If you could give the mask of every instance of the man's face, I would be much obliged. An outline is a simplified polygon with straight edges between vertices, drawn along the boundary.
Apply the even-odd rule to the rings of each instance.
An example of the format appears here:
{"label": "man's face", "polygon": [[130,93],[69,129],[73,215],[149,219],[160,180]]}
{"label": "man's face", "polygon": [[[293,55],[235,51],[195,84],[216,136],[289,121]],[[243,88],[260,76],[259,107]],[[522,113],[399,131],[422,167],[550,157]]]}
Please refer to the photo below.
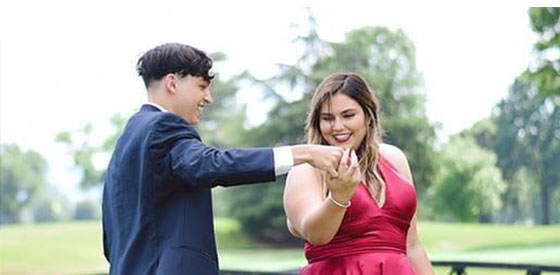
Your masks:
{"label": "man's face", "polygon": [[178,78],[176,89],[176,95],[174,105],[177,113],[187,121],[190,125],[197,125],[200,121],[205,107],[213,102],[209,87],[210,83],[201,77],[186,75],[188,76]]}

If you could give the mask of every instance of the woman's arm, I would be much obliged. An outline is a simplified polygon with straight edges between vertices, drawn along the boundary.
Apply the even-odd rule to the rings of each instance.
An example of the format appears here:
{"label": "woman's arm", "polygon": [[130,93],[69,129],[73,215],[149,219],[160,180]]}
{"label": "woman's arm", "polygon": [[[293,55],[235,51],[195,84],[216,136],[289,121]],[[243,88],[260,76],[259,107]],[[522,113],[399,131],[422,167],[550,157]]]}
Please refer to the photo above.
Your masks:
{"label": "woman's arm", "polygon": [[[433,270],[429,259],[419,240],[417,229],[416,214],[414,214],[407,235],[407,256],[411,262],[416,272],[420,275],[434,275]],[[413,184],[413,177],[406,157],[400,149],[394,146],[386,144],[380,144],[380,153],[392,163],[399,171],[402,175],[406,176],[409,181]]]}
{"label": "woman's arm", "polygon": [[434,275],[433,270],[429,259],[418,238],[416,220],[416,215],[414,215],[407,236],[407,256],[411,262],[416,272],[420,275]]}
{"label": "woman's arm", "polygon": [[[307,164],[303,164],[292,168],[287,178],[284,193],[284,206],[286,214],[288,218],[288,227],[291,233],[295,236],[303,238],[315,245],[319,245],[329,243],[336,234],[344,216],[346,208],[336,205],[329,199],[324,197],[319,176],[311,166]],[[341,182],[347,183],[336,190],[329,187],[333,193],[333,198],[339,202],[344,204],[348,203],[358,182],[354,182],[357,177],[355,171],[358,170],[357,158],[352,164],[344,168],[342,163],[338,171]],[[343,162],[349,157],[346,151],[344,157],[343,155],[341,162]]]}

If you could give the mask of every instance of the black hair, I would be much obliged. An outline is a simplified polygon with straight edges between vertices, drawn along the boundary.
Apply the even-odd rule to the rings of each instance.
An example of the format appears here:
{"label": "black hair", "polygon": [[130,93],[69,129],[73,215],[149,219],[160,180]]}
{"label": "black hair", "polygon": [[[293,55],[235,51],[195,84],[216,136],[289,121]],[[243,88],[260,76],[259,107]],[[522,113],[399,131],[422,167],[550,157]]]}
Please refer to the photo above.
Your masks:
{"label": "black hair", "polygon": [[187,75],[200,77],[209,82],[214,78],[214,75],[210,75],[209,72],[213,64],[211,58],[206,55],[206,53],[191,46],[178,43],[168,43],[156,47],[148,51],[139,58],[136,68],[138,73],[143,79],[145,86],[148,88],[152,81],[156,81],[170,73],[176,73],[183,77]]}

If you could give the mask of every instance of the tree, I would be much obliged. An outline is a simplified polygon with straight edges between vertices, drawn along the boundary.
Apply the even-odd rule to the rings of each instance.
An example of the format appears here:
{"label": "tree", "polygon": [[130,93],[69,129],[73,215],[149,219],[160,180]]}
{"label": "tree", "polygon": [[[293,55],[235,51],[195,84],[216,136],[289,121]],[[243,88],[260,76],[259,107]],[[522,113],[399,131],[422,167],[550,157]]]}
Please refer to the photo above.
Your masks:
{"label": "tree", "polygon": [[[295,65],[280,65],[278,74],[266,80],[250,79],[265,91],[265,99],[273,101],[275,105],[269,113],[265,123],[249,130],[245,136],[243,146],[267,146],[305,142],[304,129],[309,103],[314,90],[320,82],[330,74],[341,71],[352,71],[361,74],[372,85],[376,95],[380,98],[383,112],[381,119],[386,133],[385,139],[403,149],[410,161],[415,177],[418,192],[423,193],[431,183],[435,170],[433,143],[435,142],[435,131],[425,115],[424,104],[425,100],[421,88],[422,81],[415,64],[415,46],[401,30],[393,31],[383,27],[365,27],[349,32],[343,42],[337,43],[324,41],[319,36],[314,18],[310,16],[310,29],[307,35],[296,40],[304,43],[305,51]],[[286,229],[282,200],[284,178],[280,178],[278,184],[242,188],[230,198],[232,215],[240,220],[245,230],[262,239],[280,242],[294,241]],[[301,94],[298,100],[288,100],[288,98],[297,98],[297,94]],[[290,92],[284,92],[287,88]]]}
{"label": "tree", "polygon": [[525,77],[532,80],[537,86],[539,91],[543,96],[560,95],[560,56],[557,51],[560,51],[560,8],[556,7],[534,7],[529,9],[529,14],[532,28],[539,36],[539,40],[534,46],[536,55],[532,65],[525,73]]}
{"label": "tree", "polygon": [[474,139],[467,137],[455,136],[444,146],[440,158],[439,172],[430,191],[436,212],[453,216],[461,221],[473,221],[477,220],[485,222],[490,221],[490,217],[496,213],[502,206],[501,194],[505,191],[506,185],[502,178],[501,171],[496,166],[497,159],[494,153],[478,146]]}
{"label": "tree", "polygon": [[86,220],[95,219],[99,217],[100,205],[92,202],[92,201],[85,200],[78,203],[74,211],[73,219],[78,220]]}
{"label": "tree", "polygon": [[[237,93],[239,89],[239,82],[244,79],[245,72],[228,79],[222,79],[218,73],[212,81],[211,88],[213,103],[206,107],[204,113],[204,118],[197,127],[205,144],[222,148],[228,148],[243,143],[243,131],[246,118],[246,105],[237,101]],[[218,52],[210,55],[215,63],[227,61],[227,55]]]}
{"label": "tree", "polygon": [[546,98],[539,94],[539,87],[537,83],[527,82],[527,78],[519,77],[511,87],[507,98],[498,103],[494,113],[490,119],[478,123],[470,130],[463,134],[473,136],[481,146],[493,150],[498,157],[498,165],[502,171],[505,179],[510,184],[504,198],[507,203],[519,204],[521,200],[515,190],[522,190],[514,183],[519,183],[520,171],[525,170],[521,178],[531,178],[523,181],[535,182],[539,191],[539,198],[541,222],[548,225],[551,220],[550,211],[555,207],[552,197],[560,182],[560,143],[560,95],[551,95]]}
{"label": "tree", "polygon": [[38,192],[34,201],[28,206],[31,210],[33,215],[33,220],[36,222],[44,222],[64,220],[68,219],[70,217],[69,204],[70,204],[65,195],[59,191],[56,187],[50,185],[45,188],[42,188],[40,192]]}
{"label": "tree", "polygon": [[39,153],[32,151],[22,151],[16,144],[4,144],[0,146],[0,224],[20,222],[21,215],[21,211],[32,202],[37,194],[46,185],[45,176],[46,166],[47,164],[45,160]]}
{"label": "tree", "polygon": [[[422,193],[429,185],[435,170],[433,145],[435,141],[435,129],[428,120],[424,110],[425,96],[421,90],[422,82],[421,77],[416,68],[414,45],[401,30],[393,32],[384,27],[364,27],[347,33],[344,43],[328,43],[320,40],[315,31],[311,31],[308,37],[300,39],[308,44],[308,50],[295,66],[283,66],[283,71],[277,76],[268,81],[270,87],[289,84],[295,89],[299,85],[304,94],[302,99],[289,103],[285,100],[279,100],[277,105],[269,115],[269,121],[256,132],[263,133],[274,133],[272,140],[280,143],[304,141],[303,128],[312,92],[322,80],[334,72],[347,71],[356,72],[364,76],[380,100],[382,108],[381,120],[385,133],[385,140],[402,148],[410,161],[418,191]],[[252,135],[254,139],[271,141],[269,137],[265,138],[258,134]],[[305,70],[305,63],[314,60],[309,70]]]}
{"label": "tree", "polygon": [[512,84],[508,97],[498,104],[495,120],[498,129],[494,149],[500,159],[499,165],[510,180],[518,169],[526,167],[538,184],[542,214],[542,224],[550,224],[551,196],[560,183],[560,157],[560,102],[560,95],[555,95],[545,98],[539,95],[537,83],[525,83],[521,79]]}
{"label": "tree", "polygon": [[83,188],[97,186],[103,182],[105,175],[105,167],[96,167],[94,163],[94,159],[97,155],[102,154],[109,155],[113,150],[125,124],[126,120],[121,114],[116,114],[111,119],[111,124],[113,125],[115,132],[108,137],[100,146],[93,145],[91,142],[91,135],[94,127],[89,123],[82,128],[72,132],[68,131],[64,131],[57,134],[56,141],[65,144],[68,149],[68,153],[74,158],[74,167],[79,169],[81,171],[82,177],[80,181],[80,186]]}
{"label": "tree", "polygon": [[33,210],[33,218],[35,222],[45,222],[56,221],[64,219],[64,210],[62,204],[53,200],[44,199],[34,205]]}

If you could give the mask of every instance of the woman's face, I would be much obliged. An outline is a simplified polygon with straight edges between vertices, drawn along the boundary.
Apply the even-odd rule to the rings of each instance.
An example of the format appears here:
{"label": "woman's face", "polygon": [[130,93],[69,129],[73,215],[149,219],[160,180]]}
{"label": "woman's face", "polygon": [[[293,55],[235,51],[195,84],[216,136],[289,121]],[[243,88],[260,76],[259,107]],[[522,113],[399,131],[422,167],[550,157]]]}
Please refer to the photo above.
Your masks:
{"label": "woman's face", "polygon": [[355,100],[344,94],[338,93],[331,97],[330,101],[326,101],[321,107],[320,114],[320,131],[322,136],[330,145],[357,150],[366,135],[366,120],[364,112],[361,106]]}

